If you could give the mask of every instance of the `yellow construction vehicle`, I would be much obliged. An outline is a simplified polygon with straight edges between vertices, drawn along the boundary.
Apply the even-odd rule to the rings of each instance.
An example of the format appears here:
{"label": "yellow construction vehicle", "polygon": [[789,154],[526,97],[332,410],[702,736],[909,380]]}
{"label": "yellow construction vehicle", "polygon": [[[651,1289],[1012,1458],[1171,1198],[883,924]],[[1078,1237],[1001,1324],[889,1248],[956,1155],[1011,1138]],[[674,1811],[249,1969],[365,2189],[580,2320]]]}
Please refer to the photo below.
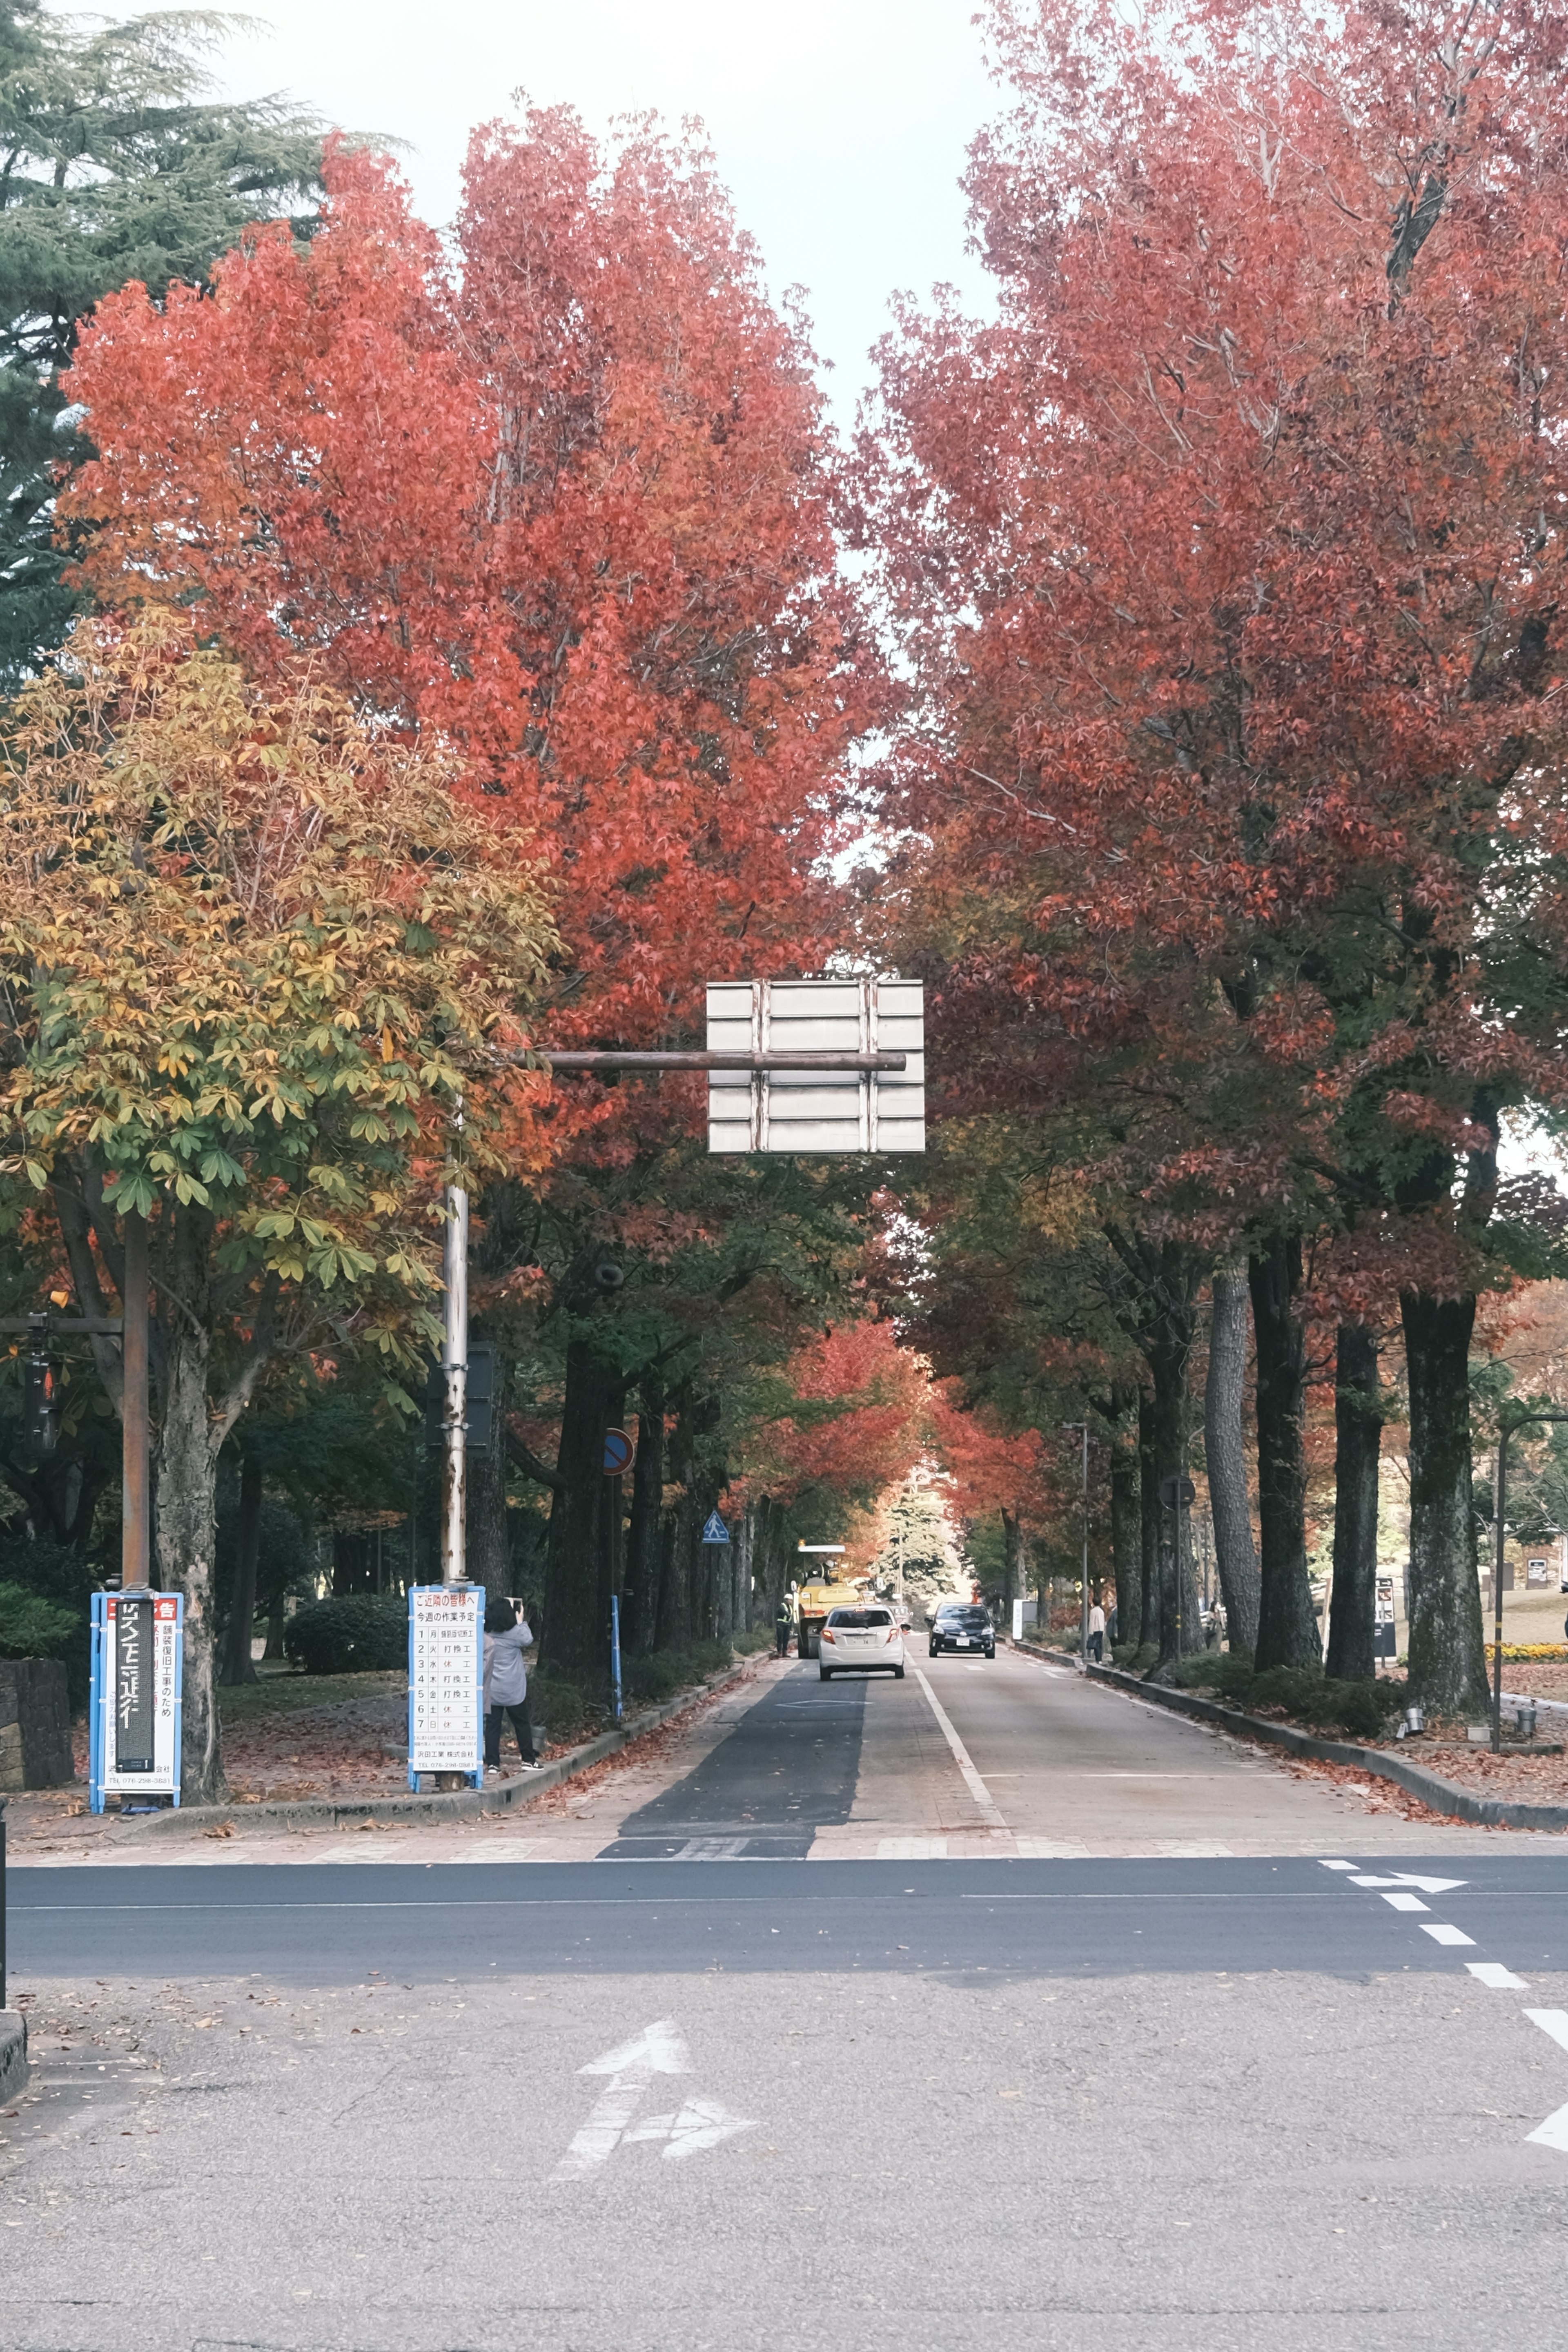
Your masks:
{"label": "yellow construction vehicle", "polygon": [[802,1560],[803,1578],[796,1587],[795,1604],[798,1656],[802,1659],[818,1658],[820,1631],[830,1611],[837,1606],[854,1605],[871,1580],[868,1574],[857,1574],[846,1569],[843,1562],[844,1546],[808,1546],[802,1543],[796,1548],[801,1554],[816,1555],[809,1562]]}

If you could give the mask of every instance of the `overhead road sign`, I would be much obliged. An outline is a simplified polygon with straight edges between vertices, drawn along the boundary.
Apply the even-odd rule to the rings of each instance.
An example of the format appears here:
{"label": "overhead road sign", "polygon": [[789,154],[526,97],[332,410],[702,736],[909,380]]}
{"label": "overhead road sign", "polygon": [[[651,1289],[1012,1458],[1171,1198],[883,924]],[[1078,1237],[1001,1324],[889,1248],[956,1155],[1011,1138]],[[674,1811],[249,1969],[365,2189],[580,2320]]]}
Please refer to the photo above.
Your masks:
{"label": "overhead road sign", "polygon": [[[895,977],[828,979],[712,982],[707,988],[707,1041],[710,1055],[735,1055],[735,1065],[711,1068],[709,1089],[710,1151],[810,1154],[914,1152],[926,1148],[922,983]],[[903,1069],[889,1069],[882,1056],[902,1055]],[[827,1055],[849,1056],[847,1066],[835,1066]]]}

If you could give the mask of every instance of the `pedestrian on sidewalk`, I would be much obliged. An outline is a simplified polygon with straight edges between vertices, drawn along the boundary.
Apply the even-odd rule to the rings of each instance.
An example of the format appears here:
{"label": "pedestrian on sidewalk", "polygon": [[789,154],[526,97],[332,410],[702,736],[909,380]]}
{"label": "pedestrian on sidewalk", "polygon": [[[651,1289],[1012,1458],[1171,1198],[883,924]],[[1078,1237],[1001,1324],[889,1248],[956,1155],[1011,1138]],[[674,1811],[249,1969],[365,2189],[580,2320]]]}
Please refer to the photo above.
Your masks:
{"label": "pedestrian on sidewalk", "polygon": [[775,1631],[778,1657],[783,1658],[787,1655],[789,1643],[794,1628],[794,1617],[787,1594],[781,1598],[775,1615]]}
{"label": "pedestrian on sidewalk", "polygon": [[522,1652],[533,1643],[532,1633],[510,1599],[493,1595],[487,1603],[484,1619],[482,1700],[484,1708],[486,1771],[500,1773],[503,1717],[509,1716],[519,1747],[521,1769],[529,1772],[542,1769],[535,1759],[532,1731],[527,1704],[527,1681]]}
{"label": "pedestrian on sidewalk", "polygon": [[1096,1664],[1102,1663],[1106,1622],[1105,1612],[1097,1601],[1091,1607],[1089,1615],[1089,1646],[1091,1658]]}

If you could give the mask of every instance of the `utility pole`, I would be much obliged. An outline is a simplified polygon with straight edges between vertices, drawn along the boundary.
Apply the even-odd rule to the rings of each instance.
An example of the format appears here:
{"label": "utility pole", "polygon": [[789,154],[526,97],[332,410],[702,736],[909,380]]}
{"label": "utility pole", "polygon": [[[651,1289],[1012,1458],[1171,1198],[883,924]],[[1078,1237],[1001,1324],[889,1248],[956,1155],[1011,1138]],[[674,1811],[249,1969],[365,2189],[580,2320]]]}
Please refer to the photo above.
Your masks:
{"label": "utility pole", "polygon": [[122,1398],[122,1511],[121,1591],[144,1590],[150,1585],[149,1227],[143,1215],[130,1211],[123,1219],[124,1285],[121,1343]]}
{"label": "utility pole", "polygon": [[443,1584],[455,1585],[466,1581],[465,1530],[468,1346],[468,1197],[462,1186],[449,1185],[445,1195],[447,1216],[444,1242],[445,1297],[442,1366],[444,1387],[443,1434],[444,1462],[441,1570]]}

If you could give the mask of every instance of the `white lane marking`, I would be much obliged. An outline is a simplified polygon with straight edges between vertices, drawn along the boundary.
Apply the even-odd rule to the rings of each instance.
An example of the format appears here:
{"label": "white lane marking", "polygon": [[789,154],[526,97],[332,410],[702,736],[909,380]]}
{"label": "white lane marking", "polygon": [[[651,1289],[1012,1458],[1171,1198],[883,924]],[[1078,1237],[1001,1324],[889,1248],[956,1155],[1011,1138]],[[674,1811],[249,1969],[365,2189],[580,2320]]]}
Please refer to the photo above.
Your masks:
{"label": "white lane marking", "polygon": [[1329,1859],[1320,1858],[1320,1866],[1337,1872],[1353,1872],[1358,1867],[1354,1863],[1342,1859]]}
{"label": "white lane marking", "polygon": [[611,2078],[552,2175],[557,2181],[584,2177],[605,2163],[617,2146],[633,2141],[664,2139],[664,2157],[673,2159],[714,2146],[755,2124],[730,2114],[718,2102],[688,2098],[679,2109],[647,2118],[634,2129],[630,2128],[637,2108],[655,2076],[690,2073],[689,2048],[670,2019],[657,2021],[579,2070],[584,2076]]}
{"label": "white lane marking", "polygon": [[1006,1824],[984,1782],[973,1766],[965,1748],[923,1672],[917,1667],[916,1675],[948,1743],[982,1818],[991,1826],[1005,1830]]}
{"label": "white lane marking", "polygon": [[946,1858],[949,1851],[947,1839],[942,1836],[911,1836],[884,1837],[878,1842],[877,1858],[881,1861],[895,1860],[900,1861]]}
{"label": "white lane marking", "polygon": [[1440,1945],[1447,1947],[1473,1947],[1475,1940],[1453,1925],[1422,1921],[1421,1929]]}
{"label": "white lane marking", "polygon": [[[1550,2147],[1568,2154],[1568,2105],[1552,2113],[1536,2129],[1527,2136],[1527,2141]],[[1562,2047],[1568,2050],[1568,2012],[1559,2010],[1526,2009],[1523,2013]]]}
{"label": "white lane marking", "polygon": [[1397,1911],[1405,1912],[1425,1912],[1430,1907],[1416,1895],[1408,1892],[1384,1893],[1381,1899]]}
{"label": "white lane marking", "polygon": [[1425,1893],[1435,1895],[1464,1887],[1468,1882],[1407,1873],[1394,1873],[1388,1875],[1355,1875],[1351,1882],[1354,1885],[1371,1888],[1404,1887],[1418,1889]]}
{"label": "white lane marking", "polygon": [[1521,1979],[1500,1963],[1487,1961],[1472,1961],[1464,1964],[1470,1974],[1489,1989],[1500,1990],[1528,1989],[1528,1980]]}

